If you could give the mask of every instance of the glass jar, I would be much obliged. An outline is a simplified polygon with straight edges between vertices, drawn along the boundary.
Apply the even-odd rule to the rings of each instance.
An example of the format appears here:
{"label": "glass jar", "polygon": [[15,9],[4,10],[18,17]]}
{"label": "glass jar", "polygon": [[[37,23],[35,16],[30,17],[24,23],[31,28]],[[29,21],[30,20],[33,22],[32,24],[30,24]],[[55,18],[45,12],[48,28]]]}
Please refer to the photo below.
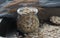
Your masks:
{"label": "glass jar", "polygon": [[28,33],[33,32],[38,29],[39,25],[39,21],[36,14],[38,13],[38,9],[33,7],[22,7],[17,10],[18,15],[17,22],[17,26],[18,30],[19,30],[24,33]]}

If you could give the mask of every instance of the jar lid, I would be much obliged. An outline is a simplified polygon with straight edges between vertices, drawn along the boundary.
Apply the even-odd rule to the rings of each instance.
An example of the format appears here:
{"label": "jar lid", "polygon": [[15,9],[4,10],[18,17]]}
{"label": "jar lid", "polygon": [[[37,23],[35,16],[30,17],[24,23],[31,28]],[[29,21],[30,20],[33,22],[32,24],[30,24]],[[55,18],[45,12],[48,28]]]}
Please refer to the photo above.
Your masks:
{"label": "jar lid", "polygon": [[33,7],[22,7],[18,9],[17,12],[18,14],[23,15],[21,14],[26,14],[32,12],[34,12],[36,15],[38,13],[38,9]]}

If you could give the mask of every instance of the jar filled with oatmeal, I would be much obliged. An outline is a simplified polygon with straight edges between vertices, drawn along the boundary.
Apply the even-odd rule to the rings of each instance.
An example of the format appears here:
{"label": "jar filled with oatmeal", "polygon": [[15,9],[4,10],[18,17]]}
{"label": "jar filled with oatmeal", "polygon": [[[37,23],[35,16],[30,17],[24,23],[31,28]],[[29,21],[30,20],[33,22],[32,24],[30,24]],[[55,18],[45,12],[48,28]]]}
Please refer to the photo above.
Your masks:
{"label": "jar filled with oatmeal", "polygon": [[28,33],[33,32],[38,29],[39,25],[39,21],[37,15],[36,14],[38,13],[38,9],[33,7],[22,7],[17,10],[18,15],[17,22],[17,26],[18,30],[24,33]]}

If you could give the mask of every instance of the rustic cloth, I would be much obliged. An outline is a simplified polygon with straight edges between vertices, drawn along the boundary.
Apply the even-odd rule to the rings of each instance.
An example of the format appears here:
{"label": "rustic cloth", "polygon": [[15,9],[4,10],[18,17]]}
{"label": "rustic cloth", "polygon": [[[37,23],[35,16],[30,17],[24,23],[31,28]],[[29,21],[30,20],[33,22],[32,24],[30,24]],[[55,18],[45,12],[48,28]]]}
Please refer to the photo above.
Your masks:
{"label": "rustic cloth", "polygon": [[41,6],[49,7],[53,7],[60,6],[60,0],[39,0]]}

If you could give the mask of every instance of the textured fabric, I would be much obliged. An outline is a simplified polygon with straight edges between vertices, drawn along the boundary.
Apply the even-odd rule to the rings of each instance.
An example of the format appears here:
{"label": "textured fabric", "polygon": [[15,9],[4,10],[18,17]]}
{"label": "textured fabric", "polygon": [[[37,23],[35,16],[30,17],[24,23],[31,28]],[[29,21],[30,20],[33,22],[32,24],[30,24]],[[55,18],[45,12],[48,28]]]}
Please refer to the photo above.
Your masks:
{"label": "textured fabric", "polygon": [[5,0],[1,0],[3,1],[0,0],[0,3],[1,5],[4,1],[5,3]]}
{"label": "textured fabric", "polygon": [[11,2],[13,0],[0,0],[0,8],[5,6]]}
{"label": "textured fabric", "polygon": [[60,6],[60,0],[39,0],[41,6],[49,7],[53,7]]}

